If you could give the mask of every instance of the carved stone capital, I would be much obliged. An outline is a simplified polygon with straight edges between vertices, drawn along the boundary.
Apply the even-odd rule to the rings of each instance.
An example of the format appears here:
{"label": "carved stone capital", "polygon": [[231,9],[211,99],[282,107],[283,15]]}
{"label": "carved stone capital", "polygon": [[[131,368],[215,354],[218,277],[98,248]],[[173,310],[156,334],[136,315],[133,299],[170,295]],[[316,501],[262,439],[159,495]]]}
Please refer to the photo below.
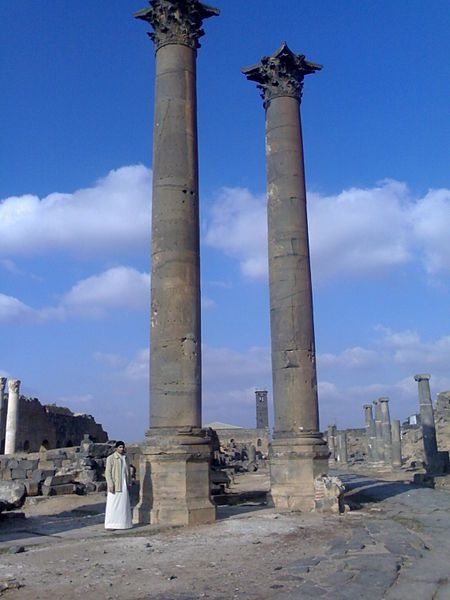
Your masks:
{"label": "carved stone capital", "polygon": [[9,379],[11,380],[8,380],[8,387],[9,393],[14,393],[18,394],[21,382],[20,380]]}
{"label": "carved stone capital", "polygon": [[304,55],[296,55],[289,48],[285,42],[272,56],[266,56],[262,58],[260,63],[256,65],[242,69],[243,74],[251,81],[255,81],[263,99],[265,109],[269,104],[275,98],[284,96],[296,98],[299,102],[301,101],[304,76],[313,73],[322,68],[322,66],[306,60]]}
{"label": "carved stone capital", "polygon": [[199,38],[205,34],[202,28],[203,20],[210,17],[219,15],[219,10],[204,4],[196,0],[150,0],[150,7],[137,12],[134,16],[149,23],[155,31],[148,34],[154,43],[157,49],[168,44],[178,44],[185,45],[195,50],[200,47]]}
{"label": "carved stone capital", "polygon": [[5,377],[0,377],[0,392],[2,392],[3,393],[5,389],[7,378]]}
{"label": "carved stone capital", "polygon": [[420,382],[418,381],[425,380],[430,380],[431,376],[432,375],[428,374],[424,373],[425,374],[416,374],[414,377],[415,381]]}

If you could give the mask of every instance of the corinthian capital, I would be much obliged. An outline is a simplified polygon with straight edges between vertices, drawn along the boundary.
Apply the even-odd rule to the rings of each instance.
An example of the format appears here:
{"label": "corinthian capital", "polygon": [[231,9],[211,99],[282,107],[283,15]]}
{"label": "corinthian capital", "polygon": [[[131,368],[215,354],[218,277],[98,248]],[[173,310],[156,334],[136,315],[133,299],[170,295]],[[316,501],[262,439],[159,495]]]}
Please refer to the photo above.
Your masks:
{"label": "corinthian capital", "polygon": [[20,380],[9,379],[8,382],[8,389],[9,393],[14,393],[18,394],[21,382]]}
{"label": "corinthian capital", "polygon": [[202,28],[203,20],[212,16],[216,16],[221,12],[217,9],[203,4],[197,0],[150,0],[150,8],[144,9],[135,13],[135,17],[149,23],[155,31],[148,34],[155,44],[157,49],[168,44],[181,44],[197,50],[200,46],[198,39],[205,34]]}
{"label": "corinthian capital", "polygon": [[296,55],[289,48],[285,42],[272,56],[266,56],[262,58],[260,63],[256,65],[242,69],[243,74],[251,81],[255,81],[263,99],[265,109],[273,98],[284,96],[293,97],[301,101],[304,76],[321,69],[321,65],[315,64],[306,60],[304,55]]}

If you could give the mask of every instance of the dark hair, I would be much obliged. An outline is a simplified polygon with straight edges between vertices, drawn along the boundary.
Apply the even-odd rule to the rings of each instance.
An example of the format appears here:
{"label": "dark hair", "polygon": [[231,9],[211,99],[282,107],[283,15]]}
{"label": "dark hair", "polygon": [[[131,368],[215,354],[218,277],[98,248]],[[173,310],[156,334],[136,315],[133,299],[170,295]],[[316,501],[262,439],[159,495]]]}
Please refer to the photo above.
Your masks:
{"label": "dark hair", "polygon": [[122,441],[120,440],[116,442],[114,447],[116,448],[120,446],[125,446],[125,443]]}

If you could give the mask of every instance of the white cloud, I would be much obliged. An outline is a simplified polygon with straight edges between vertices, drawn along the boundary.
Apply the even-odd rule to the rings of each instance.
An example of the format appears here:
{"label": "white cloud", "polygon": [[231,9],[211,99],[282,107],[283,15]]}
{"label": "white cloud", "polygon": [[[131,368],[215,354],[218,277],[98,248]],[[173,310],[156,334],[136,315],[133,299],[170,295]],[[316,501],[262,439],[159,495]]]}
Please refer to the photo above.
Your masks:
{"label": "white cloud", "polygon": [[[443,273],[450,271],[450,245],[447,240],[450,229],[450,189],[431,190],[422,198],[413,200],[405,183],[386,179],[378,185],[368,189],[350,188],[336,195],[325,196],[315,193],[308,194],[308,213],[314,282],[322,282],[338,277],[373,277],[402,266],[415,260],[423,263],[427,271],[432,274]],[[211,210],[204,243],[238,260],[242,274],[251,279],[263,279],[267,277],[267,232],[265,195],[253,195],[249,190],[240,188],[224,188],[217,197]]]}
{"label": "white cloud", "polygon": [[320,367],[339,366],[347,368],[363,368],[374,364],[379,361],[379,353],[359,347],[354,347],[345,350],[339,354],[326,353],[318,355],[318,363]]}
{"label": "white cloud", "polygon": [[127,378],[133,381],[142,381],[147,382],[149,378],[149,361],[150,357],[149,348],[139,349],[134,358],[127,364],[124,370],[124,373]]}
{"label": "white cloud", "polygon": [[230,256],[239,260],[242,273],[251,278],[264,278],[267,273],[267,233],[265,201],[265,195],[255,196],[248,190],[243,188],[223,188],[219,193],[211,210],[209,223],[205,237],[205,243],[211,247],[221,250]]}
{"label": "white cloud", "polygon": [[7,322],[14,322],[33,321],[38,319],[38,314],[30,307],[14,297],[3,294],[0,294],[0,321]]}
{"label": "white cloud", "polygon": [[408,330],[399,332],[395,332],[387,328],[378,327],[378,330],[382,332],[382,337],[379,343],[381,348],[388,350],[393,361],[398,364],[410,366],[416,372],[422,372],[424,367],[444,367],[448,369],[450,362],[450,335],[443,336],[433,341],[422,341],[418,332]]}
{"label": "white cloud", "polygon": [[142,273],[131,267],[119,266],[107,270],[97,275],[92,276],[78,282],[62,299],[61,306],[68,313],[96,316],[102,316],[110,309],[126,308],[138,310],[147,308],[149,304],[150,292],[150,277],[148,273]]}
{"label": "white cloud", "polygon": [[441,272],[450,272],[450,189],[439,189],[437,190],[430,190],[422,200],[417,204],[412,212],[412,220],[415,237],[421,244],[423,248],[425,266],[430,274],[435,274]]}
{"label": "white cloud", "polygon": [[33,255],[57,251],[65,251],[78,255],[114,254],[119,250],[146,248],[150,234],[151,171],[142,165],[134,165],[111,171],[105,178],[99,180],[94,187],[77,190],[73,194],[53,193],[41,199],[33,195],[6,198],[0,202],[0,254],[6,256]]}

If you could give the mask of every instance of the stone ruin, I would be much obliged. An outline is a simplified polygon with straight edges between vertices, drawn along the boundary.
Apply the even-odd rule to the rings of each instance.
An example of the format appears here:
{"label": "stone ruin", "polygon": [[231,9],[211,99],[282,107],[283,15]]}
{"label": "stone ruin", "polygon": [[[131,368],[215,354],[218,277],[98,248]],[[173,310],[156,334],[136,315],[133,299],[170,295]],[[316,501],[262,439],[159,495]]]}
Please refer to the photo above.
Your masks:
{"label": "stone ruin", "polygon": [[19,394],[21,381],[17,380],[8,380],[8,394],[5,390],[7,381],[5,377],[0,377],[0,454],[13,454],[19,452],[31,453],[58,448],[62,448],[80,445],[84,435],[88,434],[93,441],[101,443],[107,442],[108,435],[92,416],[84,413],[73,413],[70,409],[53,405],[44,405],[36,398],[29,398]]}

